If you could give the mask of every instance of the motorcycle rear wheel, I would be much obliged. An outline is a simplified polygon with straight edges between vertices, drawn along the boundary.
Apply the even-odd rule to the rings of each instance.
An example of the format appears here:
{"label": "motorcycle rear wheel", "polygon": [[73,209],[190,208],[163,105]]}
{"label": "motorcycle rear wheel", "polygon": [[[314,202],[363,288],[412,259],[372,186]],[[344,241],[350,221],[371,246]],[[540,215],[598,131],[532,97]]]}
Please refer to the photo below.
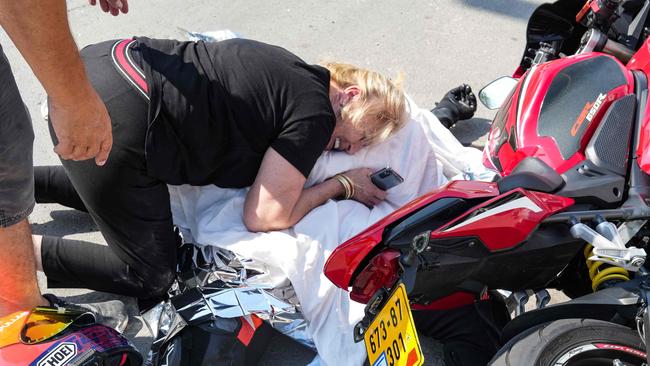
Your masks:
{"label": "motorcycle rear wheel", "polygon": [[[561,366],[638,365],[645,365],[646,360],[645,347],[637,332],[629,328],[616,324],[598,320],[586,319],[562,319],[531,328],[513,338],[500,349],[489,364],[496,366],[522,366],[526,365],[545,366]],[[618,360],[623,363],[614,363]]]}

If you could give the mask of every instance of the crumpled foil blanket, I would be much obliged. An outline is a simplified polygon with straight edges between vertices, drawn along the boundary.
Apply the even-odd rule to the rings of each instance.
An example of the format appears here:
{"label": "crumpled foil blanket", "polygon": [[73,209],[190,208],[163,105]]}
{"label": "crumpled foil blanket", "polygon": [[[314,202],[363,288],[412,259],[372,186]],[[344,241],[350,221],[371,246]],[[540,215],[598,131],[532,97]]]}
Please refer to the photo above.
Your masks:
{"label": "crumpled foil blanket", "polygon": [[250,316],[254,314],[269,324],[275,329],[315,351],[315,347],[307,330],[307,325],[299,310],[295,296],[290,288],[274,288],[259,281],[265,275],[256,269],[247,268],[246,260],[229,251],[221,249],[213,252],[207,260],[200,248],[190,244],[184,244],[181,250],[179,263],[177,269],[177,279],[169,292],[169,300],[157,304],[142,315],[153,336],[153,343],[144,365],[157,365],[161,350],[176,335],[188,325],[199,324],[212,319],[243,317],[253,324]]}

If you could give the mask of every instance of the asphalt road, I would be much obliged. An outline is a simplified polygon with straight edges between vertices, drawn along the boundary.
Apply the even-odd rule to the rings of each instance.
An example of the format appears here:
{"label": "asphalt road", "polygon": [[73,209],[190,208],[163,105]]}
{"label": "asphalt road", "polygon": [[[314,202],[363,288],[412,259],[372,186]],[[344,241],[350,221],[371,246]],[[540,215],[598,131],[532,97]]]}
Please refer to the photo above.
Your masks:
{"label": "asphalt road", "polygon": [[[394,76],[403,73],[407,92],[419,106],[431,107],[447,90],[464,82],[477,89],[499,76],[512,74],[523,52],[526,20],[541,0],[462,0],[392,1],[379,0],[291,1],[157,0],[130,0],[130,13],[114,18],[87,4],[85,0],[68,1],[69,16],[72,30],[79,47],[105,40],[141,35],[153,37],[185,39],[183,29],[198,31],[229,29],[245,37],[283,46],[311,63],[332,60],[354,63]],[[56,165],[60,162],[54,153],[45,122],[40,117],[40,107],[45,98],[45,93],[5,33],[0,30],[0,40],[11,63],[22,95],[31,112],[36,135],[34,159],[36,165]],[[38,205],[31,217],[35,233],[62,236],[96,242],[104,242],[88,216],[57,205]],[[305,365],[314,355],[290,341],[276,337],[267,351],[261,365]],[[494,113],[480,106],[474,120],[461,123],[452,130],[463,143],[481,146]],[[144,351],[151,340],[146,327],[135,317],[127,333]],[[60,290],[56,292],[75,301],[94,301],[107,295],[80,290]],[[439,348],[431,339],[422,339],[428,365],[441,365]]]}

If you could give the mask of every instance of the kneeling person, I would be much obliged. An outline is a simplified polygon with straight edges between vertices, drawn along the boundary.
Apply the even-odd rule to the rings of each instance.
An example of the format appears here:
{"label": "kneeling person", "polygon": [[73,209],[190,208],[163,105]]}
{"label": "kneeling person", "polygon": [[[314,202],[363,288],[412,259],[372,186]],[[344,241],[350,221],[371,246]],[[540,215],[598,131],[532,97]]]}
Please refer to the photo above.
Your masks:
{"label": "kneeling person", "polygon": [[[250,40],[238,39],[215,43],[187,42],[138,38],[134,40],[110,41],[86,47],[81,53],[91,80],[111,114],[114,144],[109,160],[101,169],[89,161],[62,160],[63,167],[36,167],[36,202],[56,202],[89,212],[108,243],[108,247],[85,242],[48,237],[37,240],[38,259],[51,287],[80,287],[144,298],[158,298],[164,295],[173,280],[179,237],[174,233],[167,184],[214,185],[225,188],[251,187],[244,202],[243,221],[250,231],[268,231],[291,227],[311,210],[331,198],[352,193],[340,179],[331,179],[305,190],[304,183],[322,151],[334,149],[353,154],[366,145],[382,140],[402,126],[406,118],[406,101],[403,92],[387,78],[377,73],[344,64],[310,65],[283,48]],[[371,206],[385,199],[386,193],[372,184],[369,178],[370,169],[361,168],[345,172],[346,181],[355,187],[350,198]]]}

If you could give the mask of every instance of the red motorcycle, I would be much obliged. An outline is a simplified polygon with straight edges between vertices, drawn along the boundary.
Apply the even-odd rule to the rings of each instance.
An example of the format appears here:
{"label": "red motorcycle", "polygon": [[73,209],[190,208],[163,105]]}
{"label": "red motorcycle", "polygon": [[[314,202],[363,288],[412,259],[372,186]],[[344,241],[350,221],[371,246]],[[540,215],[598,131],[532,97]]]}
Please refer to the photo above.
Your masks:
{"label": "red motorcycle", "polygon": [[[490,297],[490,290],[501,289],[516,294],[517,316],[502,330],[503,349],[492,362],[502,365],[647,365],[644,330],[650,326],[646,306],[650,291],[650,278],[644,266],[650,229],[646,222],[650,217],[650,113],[648,109],[648,76],[650,72],[650,0],[562,0],[540,6],[528,20],[527,49],[514,78],[500,78],[481,91],[480,98],[487,106],[501,107],[494,118],[485,151],[485,163],[499,172],[502,178],[494,182],[454,181],[407,204],[338,247],[326,262],[325,274],[336,286],[349,291],[351,299],[367,304],[365,318],[355,327],[355,339],[366,343],[370,365],[421,365],[423,361],[410,309],[451,309]],[[557,288],[576,299],[561,305],[544,307],[546,288]],[[522,298],[531,291],[540,293],[538,310],[522,313]],[[549,330],[541,337],[539,329]]]}

